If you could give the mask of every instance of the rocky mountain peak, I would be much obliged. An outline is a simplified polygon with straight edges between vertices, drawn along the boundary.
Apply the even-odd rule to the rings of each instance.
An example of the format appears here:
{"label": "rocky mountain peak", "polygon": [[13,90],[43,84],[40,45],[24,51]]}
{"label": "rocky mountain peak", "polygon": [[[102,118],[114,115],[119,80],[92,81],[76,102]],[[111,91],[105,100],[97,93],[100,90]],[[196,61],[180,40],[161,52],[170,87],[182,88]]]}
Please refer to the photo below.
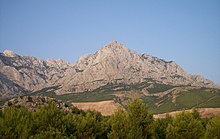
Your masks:
{"label": "rocky mountain peak", "polygon": [[117,66],[116,64],[122,63],[126,64],[126,62],[129,66],[129,64],[134,62],[140,58],[139,54],[129,49],[123,44],[116,41],[113,41],[104,46],[96,53],[95,54],[95,58],[94,62],[97,63],[110,63],[108,64]]}
{"label": "rocky mountain peak", "polygon": [[[112,66],[113,63],[116,67],[117,65],[114,64],[120,63],[124,63],[124,64],[133,62],[134,57],[140,57],[136,54],[137,53],[130,50],[123,44],[116,41],[111,41],[111,42],[104,46],[94,54],[84,55],[86,56],[81,56],[77,62],[76,61],[75,67],[77,67],[77,69],[83,70],[91,66],[91,65],[102,64],[100,63],[104,64]],[[114,61],[116,62],[113,62]]]}
{"label": "rocky mountain peak", "polygon": [[110,56],[112,59],[112,57],[116,58],[117,57],[121,57],[119,56],[124,55],[130,53],[130,50],[121,43],[120,43],[116,41],[111,41],[111,42],[104,46],[94,54],[85,55],[80,57],[78,61],[77,60],[76,65],[84,65],[82,66],[89,65],[91,63],[98,63],[103,60],[106,60],[107,57],[107,60]]}
{"label": "rocky mountain peak", "polygon": [[121,43],[115,40],[112,41],[107,44],[107,46],[114,46],[118,44],[122,44]]}
{"label": "rocky mountain peak", "polygon": [[77,93],[94,90],[103,86],[110,84],[124,84],[126,85],[142,83],[148,79],[165,84],[198,86],[203,87],[216,87],[211,81],[199,76],[193,76],[182,69],[179,65],[174,62],[161,59],[145,54],[142,55],[133,51],[128,49],[125,45],[116,41],[113,41],[102,47],[98,52],[84,56],[83,56],[74,64],[70,64],[63,60],[42,60],[32,57],[20,56],[17,58],[9,58],[18,56],[18,55],[8,50],[4,51],[0,58],[0,96],[4,96],[7,97],[19,95],[19,92],[30,91],[30,92],[35,91],[52,86],[62,86],[55,92],[58,94],[73,93]]}
{"label": "rocky mountain peak", "polygon": [[12,51],[10,50],[6,50],[3,52],[4,56],[11,57],[17,57],[18,55]]}
{"label": "rocky mountain peak", "polygon": [[118,53],[116,54],[121,53],[127,53],[131,52],[124,44],[120,43],[117,41],[112,41],[106,45],[99,50],[98,53],[111,54],[109,53],[113,54],[111,53],[115,54]]}

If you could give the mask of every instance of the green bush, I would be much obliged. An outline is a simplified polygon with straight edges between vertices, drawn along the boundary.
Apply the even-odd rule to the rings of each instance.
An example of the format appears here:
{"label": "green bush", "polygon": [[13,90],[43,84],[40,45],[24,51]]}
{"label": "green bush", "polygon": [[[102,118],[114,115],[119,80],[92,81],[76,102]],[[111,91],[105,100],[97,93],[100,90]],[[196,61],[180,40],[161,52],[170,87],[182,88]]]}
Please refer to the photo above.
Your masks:
{"label": "green bush", "polygon": [[164,138],[173,139],[197,139],[199,138],[216,139],[220,138],[220,117],[217,117],[202,119],[197,111],[194,109],[192,113],[186,112],[180,113],[173,118],[167,115],[165,119],[153,119],[152,113],[150,114],[146,105],[139,100],[136,100],[128,105],[128,111],[119,110],[110,116],[102,116],[100,112],[92,111],[83,111],[76,108],[72,108],[72,111],[65,111],[57,107],[55,103],[52,102],[45,106],[37,108],[36,110],[29,110],[23,107],[17,107],[11,106],[0,111],[0,139],[24,139],[28,138],[35,139],[66,139],[68,138],[73,139],[77,138],[84,139],[92,138],[103,139],[107,138],[114,139],[139,139],[148,138],[166,139]]}

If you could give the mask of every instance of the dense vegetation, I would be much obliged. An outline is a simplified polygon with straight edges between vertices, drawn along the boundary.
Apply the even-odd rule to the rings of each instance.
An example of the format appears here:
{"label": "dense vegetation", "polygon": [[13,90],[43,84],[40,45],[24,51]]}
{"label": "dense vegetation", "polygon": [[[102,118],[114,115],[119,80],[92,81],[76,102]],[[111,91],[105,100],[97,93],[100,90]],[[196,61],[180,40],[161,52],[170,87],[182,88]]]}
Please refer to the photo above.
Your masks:
{"label": "dense vegetation", "polygon": [[69,138],[73,139],[76,138],[84,139],[91,138],[98,138],[105,139],[103,138],[118,139],[140,139],[144,138],[169,139],[196,139],[201,138],[212,139],[216,139],[220,138],[220,117],[214,117],[206,119],[202,119],[196,110],[191,113],[185,112],[179,114],[175,117],[166,116],[164,119],[154,119],[152,115],[148,111],[147,107],[140,100],[136,100],[128,105],[128,111],[119,110],[112,115],[106,117],[95,111],[82,111],[74,108],[70,111],[65,111],[56,107],[55,103],[52,102],[47,105],[31,111],[23,107],[16,107],[12,106],[0,111],[0,139],[10,139],[19,138],[24,139],[28,138],[35,139],[47,139],[58,138],[56,139]]}
{"label": "dense vegetation", "polygon": [[146,89],[150,92],[148,93],[157,93],[166,91],[170,89],[174,88],[174,86],[165,84],[157,84],[159,83],[153,85],[155,86],[151,88]]}
{"label": "dense vegetation", "polygon": [[171,94],[164,95],[163,97],[153,96],[145,96],[142,98],[143,102],[149,106],[149,110],[154,113],[162,113],[179,110],[197,108],[219,108],[220,106],[220,90],[205,89],[201,88],[202,89],[194,89],[186,91],[181,92],[176,96],[175,103],[173,101],[173,95]]}

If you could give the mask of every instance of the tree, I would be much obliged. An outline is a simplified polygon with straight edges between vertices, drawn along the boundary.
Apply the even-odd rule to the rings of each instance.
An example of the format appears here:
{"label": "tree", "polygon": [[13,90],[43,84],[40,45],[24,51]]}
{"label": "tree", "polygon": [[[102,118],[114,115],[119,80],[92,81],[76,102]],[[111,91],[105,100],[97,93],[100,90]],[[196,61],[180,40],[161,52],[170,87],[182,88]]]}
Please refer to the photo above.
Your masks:
{"label": "tree", "polygon": [[201,120],[201,117],[199,112],[194,108],[193,108],[191,113],[195,119]]}
{"label": "tree", "polygon": [[165,118],[157,119],[156,120],[154,126],[155,124],[155,137],[158,139],[165,139],[166,137],[166,128],[168,127],[168,123],[169,125],[172,121],[172,117],[171,116],[167,114]]}
{"label": "tree", "polygon": [[210,120],[206,126],[206,128],[205,137],[209,139],[219,139],[220,137],[220,117],[218,116],[213,117],[211,120]]}
{"label": "tree", "polygon": [[175,138],[182,139],[198,139],[202,137],[204,132],[204,128],[201,121],[200,120],[195,118],[192,113],[187,112],[183,112],[181,113],[176,115],[176,116],[168,126],[166,130],[166,137],[169,139],[177,139]]}
{"label": "tree", "polygon": [[129,138],[128,134],[130,130],[129,123],[130,122],[129,119],[128,114],[123,110],[120,109],[114,113],[110,118],[109,120],[111,129],[110,133],[108,134],[108,138],[113,139],[122,139]]}
{"label": "tree", "polygon": [[128,115],[130,123],[130,132],[128,133],[131,138],[139,139],[140,138],[152,138],[153,136],[154,128],[153,130],[154,125],[153,127],[154,120],[153,119],[153,115],[148,112],[148,110],[147,106],[138,99],[137,99],[132,102],[132,103],[128,105]]}
{"label": "tree", "polygon": [[23,139],[24,138],[28,138],[32,132],[32,126],[33,126],[31,121],[32,121],[31,117],[31,113],[25,108],[21,107],[22,108],[11,107],[5,108],[2,112],[0,119],[0,138],[2,139],[7,138],[5,139],[12,138],[19,138]]}
{"label": "tree", "polygon": [[148,110],[145,104],[144,104],[139,100],[137,99],[132,102],[132,103],[128,105],[128,111],[126,112],[122,110],[118,110],[116,113],[111,116],[109,121],[110,121],[111,130],[109,134],[108,135],[109,138],[120,139],[125,139],[123,138],[130,139],[138,139],[149,138],[153,138],[153,132],[154,128],[153,123],[154,122],[153,117],[151,114],[149,114]]}
{"label": "tree", "polygon": [[49,102],[49,105],[41,107],[36,110],[36,112],[32,112],[32,115],[34,124],[33,128],[36,134],[40,133],[42,131],[57,131],[57,130],[62,133],[66,132],[65,131],[65,122],[63,118],[64,117],[68,114],[66,113],[65,113],[63,109],[59,109],[54,102]]}
{"label": "tree", "polygon": [[77,127],[77,115],[71,114],[73,113],[68,113],[68,114],[62,117],[62,122],[63,120],[62,127],[63,135],[70,137],[75,137],[76,135],[77,129],[76,125]]}
{"label": "tree", "polygon": [[108,136],[103,134],[106,132],[101,129],[105,129],[102,124],[103,117],[100,112],[94,111],[88,111],[84,114],[86,115],[78,115],[77,118],[76,128],[77,130],[76,136],[79,138],[96,138],[100,137],[101,138],[103,136]]}

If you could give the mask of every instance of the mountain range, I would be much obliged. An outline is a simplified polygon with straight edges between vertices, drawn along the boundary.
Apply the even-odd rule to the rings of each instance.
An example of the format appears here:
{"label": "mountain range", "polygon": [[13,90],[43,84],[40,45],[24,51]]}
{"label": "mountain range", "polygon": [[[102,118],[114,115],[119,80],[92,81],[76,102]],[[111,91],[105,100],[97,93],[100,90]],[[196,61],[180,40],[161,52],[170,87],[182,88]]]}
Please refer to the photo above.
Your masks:
{"label": "mountain range", "polygon": [[[52,59],[44,60],[29,56],[23,56],[16,54],[10,50],[6,50],[2,53],[0,53],[0,98],[3,99],[23,95],[30,94],[39,90],[53,86],[57,86],[55,93],[58,95],[64,94],[90,92],[108,86],[118,86],[113,88],[113,90],[117,90],[124,86],[129,86],[154,82],[167,85],[180,86],[189,86],[198,87],[215,88],[217,87],[213,82],[199,75],[192,75],[186,72],[186,71],[173,61],[168,61],[146,54],[140,54],[129,49],[124,45],[116,41],[112,41],[93,54],[91,54],[80,57],[76,63],[71,64],[62,59],[56,60]],[[150,87],[150,85],[148,85],[143,88]]]}

